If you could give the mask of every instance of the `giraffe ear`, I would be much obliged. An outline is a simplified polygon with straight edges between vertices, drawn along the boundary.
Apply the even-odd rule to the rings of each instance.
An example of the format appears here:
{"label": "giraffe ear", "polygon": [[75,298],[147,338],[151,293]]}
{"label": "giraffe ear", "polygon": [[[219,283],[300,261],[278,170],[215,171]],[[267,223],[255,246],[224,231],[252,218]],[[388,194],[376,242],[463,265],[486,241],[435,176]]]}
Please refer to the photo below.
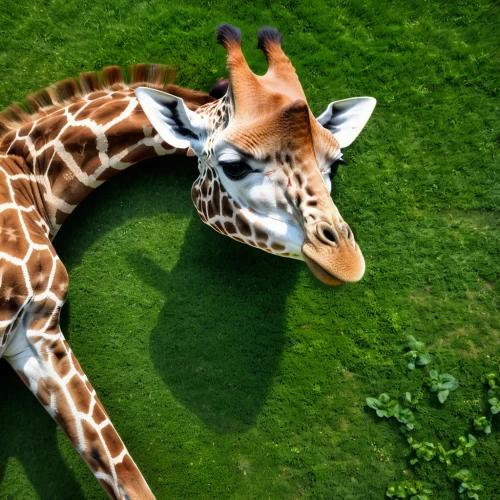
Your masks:
{"label": "giraffe ear", "polygon": [[325,112],[317,118],[318,122],[332,133],[338,141],[341,148],[349,146],[356,138],[365,126],[373,111],[376,104],[376,99],[369,97],[356,97],[342,100],[330,103]]}
{"label": "giraffe ear", "polygon": [[188,109],[182,98],[157,90],[145,87],[138,87],[134,92],[143,110],[153,126],[165,142],[176,148],[191,148],[198,154],[202,146],[201,136],[204,130],[204,126],[202,118],[197,114]]}

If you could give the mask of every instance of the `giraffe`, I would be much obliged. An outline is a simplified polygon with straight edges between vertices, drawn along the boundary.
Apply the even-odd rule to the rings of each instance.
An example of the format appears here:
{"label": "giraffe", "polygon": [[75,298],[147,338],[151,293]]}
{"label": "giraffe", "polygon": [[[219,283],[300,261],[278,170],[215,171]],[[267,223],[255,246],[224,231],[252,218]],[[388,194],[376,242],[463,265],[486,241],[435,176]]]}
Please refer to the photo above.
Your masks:
{"label": "giraffe", "polygon": [[63,430],[110,497],[124,499],[145,499],[154,497],[64,337],[59,324],[60,311],[67,295],[68,275],[51,242],[68,215],[96,187],[130,165],[151,157],[172,154],[197,155],[199,174],[190,193],[200,218],[221,234],[276,255],[304,260],[319,280],[331,285],[360,280],[364,271],[364,259],[351,231],[330,197],[331,177],[342,162],[341,149],[352,143],[366,123],[376,103],[373,98],[355,98],[331,103],[317,120],[310,111],[295,70],[281,48],[281,35],[271,27],[259,30],[257,47],[265,53],[269,68],[263,77],[251,72],[241,50],[241,32],[225,23],[217,29],[217,40],[226,50],[230,78],[217,83],[210,95],[174,86],[172,71],[158,65],[132,66],[128,83],[119,67],[106,68],[99,77],[91,73],[81,75],[78,83],[68,79],[28,98],[32,113],[27,115],[18,105],[8,108],[0,116],[0,357],[4,357]]}

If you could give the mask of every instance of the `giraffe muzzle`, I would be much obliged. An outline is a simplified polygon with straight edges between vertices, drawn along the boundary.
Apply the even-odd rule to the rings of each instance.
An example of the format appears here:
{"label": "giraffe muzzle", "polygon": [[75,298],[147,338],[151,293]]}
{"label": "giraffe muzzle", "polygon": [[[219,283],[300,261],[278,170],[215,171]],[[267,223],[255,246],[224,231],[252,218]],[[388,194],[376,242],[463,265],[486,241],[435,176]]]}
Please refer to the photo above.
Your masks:
{"label": "giraffe muzzle", "polygon": [[319,280],[328,285],[339,285],[344,283],[360,281],[364,273],[365,265],[363,256],[348,224],[344,222],[331,224],[324,222],[319,222],[306,229],[306,237],[301,250],[305,261],[313,273]]}

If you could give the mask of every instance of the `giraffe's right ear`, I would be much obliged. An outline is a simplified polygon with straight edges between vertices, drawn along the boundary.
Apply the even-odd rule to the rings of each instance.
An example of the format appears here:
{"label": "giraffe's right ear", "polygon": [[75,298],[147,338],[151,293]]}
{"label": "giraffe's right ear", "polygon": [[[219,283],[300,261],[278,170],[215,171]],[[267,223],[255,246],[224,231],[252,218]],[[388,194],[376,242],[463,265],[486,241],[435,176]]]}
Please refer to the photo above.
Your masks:
{"label": "giraffe's right ear", "polygon": [[330,103],[325,112],[317,118],[318,122],[332,133],[338,141],[340,148],[348,147],[356,138],[365,126],[375,107],[376,103],[376,99],[369,97],[359,97],[355,98],[350,98]]}
{"label": "giraffe's right ear", "polygon": [[134,92],[143,110],[153,126],[165,142],[174,147],[179,149],[188,148],[192,148],[196,154],[200,153],[203,146],[201,139],[205,130],[204,124],[201,116],[188,109],[182,98],[157,90],[145,87],[138,87]]}

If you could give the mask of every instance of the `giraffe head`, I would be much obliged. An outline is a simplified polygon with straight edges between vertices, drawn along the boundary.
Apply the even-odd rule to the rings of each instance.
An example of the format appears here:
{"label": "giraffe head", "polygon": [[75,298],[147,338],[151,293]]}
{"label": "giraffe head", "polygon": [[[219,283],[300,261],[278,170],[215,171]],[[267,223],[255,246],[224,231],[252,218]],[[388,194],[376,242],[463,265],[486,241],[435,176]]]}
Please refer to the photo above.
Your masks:
{"label": "giraffe head", "polygon": [[201,219],[219,232],[242,242],[277,255],[304,260],[316,276],[325,283],[333,285],[360,280],[365,270],[364,259],[351,230],[330,197],[331,177],[342,162],[341,148],[350,145],[364,127],[374,108],[376,101],[369,97],[347,99],[331,103],[323,114],[317,118],[312,115],[293,66],[281,48],[281,37],[275,29],[263,28],[258,35],[258,48],[264,52],[268,63],[268,72],[263,76],[256,76],[248,66],[241,49],[241,32],[230,25],[221,25],[217,32],[217,40],[227,51],[229,78],[227,91],[223,97],[194,111],[189,109],[181,98],[148,88],[136,89],[137,98],[154,127],[166,142],[178,148],[190,148],[198,156],[200,175],[193,185],[192,197]]}

